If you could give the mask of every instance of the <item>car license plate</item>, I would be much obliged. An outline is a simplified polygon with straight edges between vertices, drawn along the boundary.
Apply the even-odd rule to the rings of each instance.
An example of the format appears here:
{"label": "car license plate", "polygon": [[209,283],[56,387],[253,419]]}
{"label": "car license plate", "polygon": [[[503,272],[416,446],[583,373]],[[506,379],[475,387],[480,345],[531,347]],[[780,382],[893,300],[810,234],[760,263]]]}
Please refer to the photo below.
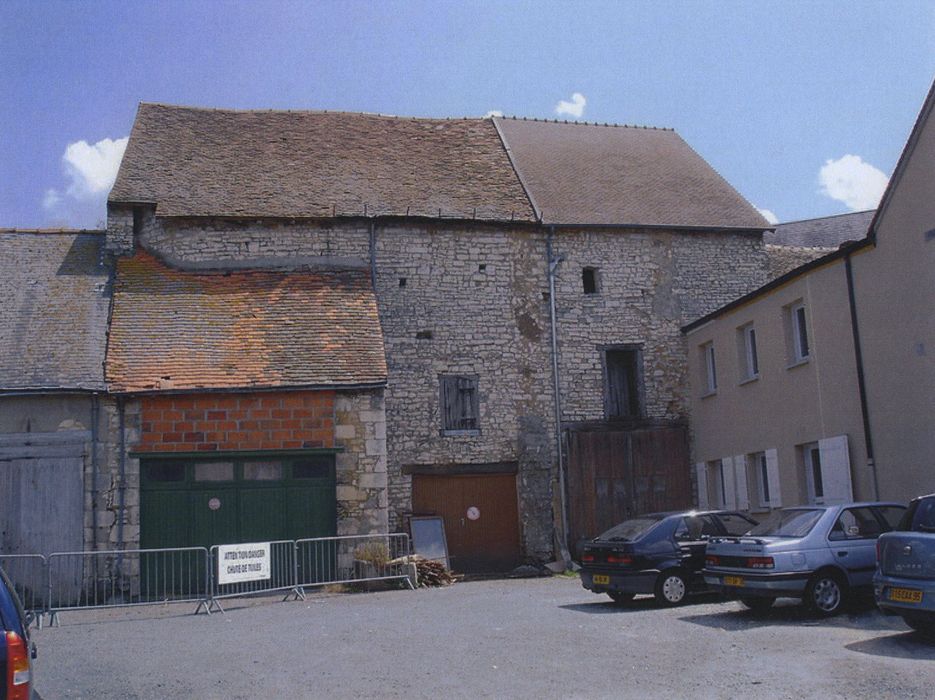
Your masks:
{"label": "car license plate", "polygon": [[594,584],[606,585],[610,584],[610,575],[593,575],[592,580]]}
{"label": "car license plate", "polygon": [[893,587],[888,589],[887,598],[892,601],[914,603],[922,603],[923,593],[921,590]]}
{"label": "car license plate", "polygon": [[724,576],[723,583],[727,586],[744,586],[744,581],[743,577],[737,576]]}

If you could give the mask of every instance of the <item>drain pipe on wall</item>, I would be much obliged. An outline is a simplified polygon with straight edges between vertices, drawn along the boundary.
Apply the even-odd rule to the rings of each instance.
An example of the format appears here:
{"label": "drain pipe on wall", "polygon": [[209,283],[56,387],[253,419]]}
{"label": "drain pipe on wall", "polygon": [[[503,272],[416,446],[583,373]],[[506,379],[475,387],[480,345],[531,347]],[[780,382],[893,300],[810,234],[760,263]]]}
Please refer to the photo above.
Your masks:
{"label": "drain pipe on wall", "polygon": [[92,529],[90,547],[92,551],[97,550],[98,528],[99,480],[98,444],[100,412],[99,394],[93,393],[91,399],[91,493],[91,509]]}
{"label": "drain pipe on wall", "polygon": [[874,454],[869,415],[861,347],[851,259],[851,255],[848,252],[845,256],[845,269],[855,356],[859,396],[862,416],[867,463],[871,470],[874,492],[873,496],[874,500],[880,500],[878,477]]}
{"label": "drain pipe on wall", "polygon": [[549,226],[546,242],[549,288],[549,301],[551,329],[552,363],[554,390],[554,402],[556,441],[561,512],[560,517],[560,554],[567,570],[570,566],[571,558],[568,547],[568,513],[566,491],[564,462],[562,446],[562,438],[560,388],[558,353],[556,304],[555,297],[555,272],[563,257],[554,258],[552,245],[554,232],[554,226]]}
{"label": "drain pipe on wall", "polygon": [[[118,509],[117,516],[117,550],[121,552],[124,548],[125,497],[126,485],[126,445],[125,422],[125,405],[123,397],[117,397],[118,414],[119,446],[120,451],[119,458]],[[116,575],[121,579],[122,555],[118,555],[116,565]]]}

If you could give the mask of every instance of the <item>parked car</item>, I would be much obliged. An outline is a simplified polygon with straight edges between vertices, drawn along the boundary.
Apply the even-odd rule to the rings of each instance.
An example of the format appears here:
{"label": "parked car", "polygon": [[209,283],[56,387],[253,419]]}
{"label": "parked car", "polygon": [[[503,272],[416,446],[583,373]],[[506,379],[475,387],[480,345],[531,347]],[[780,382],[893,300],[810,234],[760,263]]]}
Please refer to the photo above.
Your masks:
{"label": "parked car", "polygon": [[705,546],[711,536],[742,534],[755,525],[755,521],[740,513],[728,511],[714,511],[706,512],[684,511],[672,513],[653,513],[626,520],[593,539],[582,544],[579,553],[580,574],[583,587],[595,593],[607,594],[616,602],[628,602],[637,594],[653,594],[662,605],[678,605],[688,593],[703,590],[704,584],[700,572],[704,564]]}
{"label": "parked car", "polygon": [[874,579],[875,596],[879,607],[885,611],[898,613],[909,626],[935,640],[935,494],[913,500],[895,530],[881,536],[877,544],[878,566]]}
{"label": "parked car", "polygon": [[10,581],[4,571],[0,568],[0,700],[26,700],[32,697],[32,661],[35,657],[35,646],[31,643],[25,613]]}
{"label": "parked car", "polygon": [[731,598],[737,598],[751,609],[767,609],[780,597],[798,597],[814,612],[821,615],[833,615],[840,611],[852,590],[871,586],[875,563],[875,547],[878,536],[893,529],[905,511],[905,506],[897,503],[867,502],[836,505],[793,507],[774,510],[769,517],[744,536],[712,539],[708,547],[703,575],[708,586]]}

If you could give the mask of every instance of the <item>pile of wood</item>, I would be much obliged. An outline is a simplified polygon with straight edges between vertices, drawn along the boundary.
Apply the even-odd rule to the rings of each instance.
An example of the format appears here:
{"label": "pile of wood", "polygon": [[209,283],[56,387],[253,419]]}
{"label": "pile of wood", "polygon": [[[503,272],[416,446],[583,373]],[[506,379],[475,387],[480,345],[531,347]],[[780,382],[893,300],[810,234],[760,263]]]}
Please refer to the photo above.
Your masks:
{"label": "pile of wood", "polygon": [[450,570],[446,568],[443,562],[435,560],[429,560],[419,554],[401,557],[387,563],[392,564],[415,564],[419,587],[435,587],[449,585],[457,580]]}

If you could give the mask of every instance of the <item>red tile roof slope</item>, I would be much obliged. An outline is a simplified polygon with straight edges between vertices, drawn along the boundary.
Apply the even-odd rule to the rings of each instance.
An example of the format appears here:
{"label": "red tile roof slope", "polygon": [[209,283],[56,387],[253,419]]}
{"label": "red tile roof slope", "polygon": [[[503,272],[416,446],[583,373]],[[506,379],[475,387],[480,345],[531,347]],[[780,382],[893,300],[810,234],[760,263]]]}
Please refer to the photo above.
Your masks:
{"label": "red tile roof slope", "polygon": [[417,119],[365,114],[300,111],[241,111],[205,109],[141,103],[111,197],[110,202],[155,202],[159,216],[217,216],[293,218],[374,215],[399,215],[533,221],[534,213],[491,119]]}
{"label": "red tile roof slope", "polygon": [[526,186],[539,210],[545,224],[617,225],[747,229],[760,231],[772,227],[750,204],[674,131],[662,129],[495,118]]}
{"label": "red tile roof slope", "polygon": [[243,271],[229,273],[187,272],[168,268],[150,254],[139,252],[133,257],[118,260],[105,378],[114,392],[166,390],[355,385],[385,382],[387,373],[382,335],[375,297],[366,271],[317,272]]}

